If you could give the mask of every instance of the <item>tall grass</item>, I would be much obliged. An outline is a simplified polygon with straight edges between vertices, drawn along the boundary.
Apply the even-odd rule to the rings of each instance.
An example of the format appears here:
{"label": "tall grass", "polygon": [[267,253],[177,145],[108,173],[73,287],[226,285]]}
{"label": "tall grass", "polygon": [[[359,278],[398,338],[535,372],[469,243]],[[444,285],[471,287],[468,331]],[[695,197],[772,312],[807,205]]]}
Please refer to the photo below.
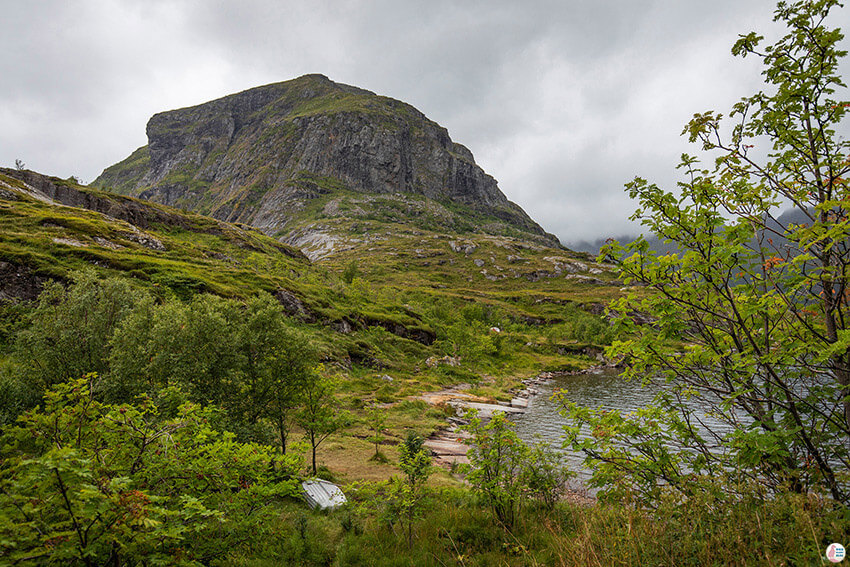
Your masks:
{"label": "tall grass", "polygon": [[850,515],[829,500],[815,495],[786,494],[766,500],[756,494],[733,502],[719,501],[709,497],[682,502],[665,501],[655,510],[641,510],[624,503],[600,503],[590,506],[562,502],[551,511],[528,505],[511,531],[504,528],[468,490],[454,488],[431,492],[423,516],[415,525],[413,542],[410,546],[400,526],[391,524],[381,513],[381,486],[350,491],[360,501],[352,509],[326,514],[311,513],[299,522],[294,512],[282,519],[287,525],[276,532],[276,543],[266,540],[260,548],[239,549],[225,565],[268,565],[284,560],[296,565],[368,566],[373,567],[408,566],[591,566],[684,566],[817,565],[828,564],[822,556],[830,542],[850,542]]}

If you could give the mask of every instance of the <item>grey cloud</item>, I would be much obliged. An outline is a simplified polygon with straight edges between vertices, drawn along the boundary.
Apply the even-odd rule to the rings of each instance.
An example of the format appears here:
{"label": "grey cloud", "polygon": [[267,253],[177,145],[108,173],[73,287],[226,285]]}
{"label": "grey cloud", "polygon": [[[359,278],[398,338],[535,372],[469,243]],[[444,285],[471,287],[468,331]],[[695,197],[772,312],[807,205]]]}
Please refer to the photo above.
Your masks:
{"label": "grey cloud", "polygon": [[620,0],[436,1],[351,0],[347,1],[199,0],[84,0],[73,4],[57,1],[10,3],[4,10],[4,21],[13,32],[0,38],[0,74],[6,79],[0,97],[0,161],[8,166],[17,157],[48,174],[94,176],[144,143],[144,124],[154,112],[198,103],[244,89],[313,72],[408,102],[448,128],[453,138],[471,148],[478,162],[499,181],[503,191],[549,230],[567,242],[635,230],[626,219],[634,207],[625,196],[622,185],[637,174],[672,186],[679,154],[688,148],[678,132],[692,114],[712,107],[724,112],[738,98],[758,88],[759,76],[753,60],[733,59],[728,50],[739,32],[769,30],[774,1]]}

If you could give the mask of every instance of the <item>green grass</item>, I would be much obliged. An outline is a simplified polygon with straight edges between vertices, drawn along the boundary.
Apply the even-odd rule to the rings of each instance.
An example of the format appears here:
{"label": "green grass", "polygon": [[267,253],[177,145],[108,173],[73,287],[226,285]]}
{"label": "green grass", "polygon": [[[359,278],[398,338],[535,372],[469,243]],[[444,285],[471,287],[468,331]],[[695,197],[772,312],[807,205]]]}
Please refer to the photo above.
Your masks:
{"label": "green grass", "polygon": [[580,505],[561,502],[552,512],[528,504],[511,532],[500,526],[479,500],[465,489],[456,487],[432,488],[423,503],[423,516],[414,521],[413,542],[410,546],[401,525],[388,523],[381,513],[385,489],[374,483],[346,486],[347,496],[354,501],[348,508],[330,513],[311,512],[294,503],[280,506],[276,522],[267,522],[262,535],[235,549],[218,565],[251,566],[282,564],[386,567],[395,566],[596,566],[673,565],[678,566],[827,565],[822,557],[829,542],[847,540],[850,528],[846,513],[813,496],[783,495],[773,500],[747,499],[740,502],[711,507],[702,502],[660,508],[655,511],[638,510],[626,505]]}

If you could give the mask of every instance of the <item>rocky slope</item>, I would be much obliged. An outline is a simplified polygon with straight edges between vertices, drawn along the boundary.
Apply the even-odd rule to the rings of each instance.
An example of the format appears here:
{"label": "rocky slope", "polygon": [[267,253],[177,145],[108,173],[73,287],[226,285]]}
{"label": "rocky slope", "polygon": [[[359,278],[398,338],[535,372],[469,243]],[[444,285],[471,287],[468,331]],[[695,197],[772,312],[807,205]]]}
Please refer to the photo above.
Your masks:
{"label": "rocky slope", "polygon": [[[529,337],[565,324],[565,309],[587,314],[619,293],[620,285],[607,266],[594,263],[589,258],[516,237],[474,233],[454,234],[428,229],[421,217],[436,203],[423,196],[359,196],[363,209],[382,198],[387,211],[384,220],[359,216],[333,200],[323,205],[324,219],[314,223],[314,236],[325,232],[334,251],[320,266],[312,263],[297,249],[264,235],[258,229],[80,185],[73,179],[61,179],[30,171],[0,168],[0,359],[6,330],[3,315],[8,305],[37,298],[47,280],[70,281],[77,270],[93,270],[103,276],[123,276],[160,298],[174,297],[188,299],[203,291],[226,297],[249,297],[262,290],[273,294],[291,316],[321,343],[328,359],[380,369],[396,366],[405,372],[418,374],[417,365],[431,355],[446,355],[446,340],[453,341],[446,328],[466,308],[465,320],[471,317],[486,328],[513,325],[518,334],[511,340],[532,350],[517,363],[528,364],[539,356],[543,368],[558,368],[583,362],[587,343],[548,343],[542,351]],[[452,332],[471,332],[467,321]],[[304,250],[312,255],[317,249],[305,245]]]}
{"label": "rocky slope", "polygon": [[501,193],[495,180],[476,165],[471,151],[450,139],[447,131],[410,105],[354,87],[335,83],[321,75],[308,75],[289,81],[256,88],[193,107],[161,113],[152,117],[147,126],[149,144],[103,172],[93,186],[207,214],[223,220],[250,224],[273,236],[292,242],[327,239],[321,228],[314,227],[316,218],[333,217],[343,210],[348,217],[386,216],[388,208],[441,227],[448,232],[470,231],[488,234],[517,236],[556,248],[560,244]]}
{"label": "rocky slope", "polygon": [[80,185],[73,180],[64,180],[30,171],[0,168],[0,302],[35,299],[45,281],[52,279],[65,281],[73,270],[93,268],[110,274],[121,273],[131,276],[144,285],[170,289],[178,296],[205,290],[227,296],[247,295],[261,288],[274,293],[298,288],[265,273],[261,274],[244,260],[252,255],[278,264],[285,269],[305,269],[310,264],[301,251],[263,235],[250,227],[236,225],[125,196],[106,193]]}

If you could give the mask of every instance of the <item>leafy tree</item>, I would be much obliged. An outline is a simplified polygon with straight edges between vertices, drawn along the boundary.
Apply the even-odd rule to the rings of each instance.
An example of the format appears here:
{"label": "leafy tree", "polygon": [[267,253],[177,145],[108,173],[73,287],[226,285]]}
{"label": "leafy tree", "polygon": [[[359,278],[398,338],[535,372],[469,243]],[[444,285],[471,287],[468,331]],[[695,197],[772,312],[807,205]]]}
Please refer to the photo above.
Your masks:
{"label": "leafy tree", "polygon": [[66,288],[55,282],[48,283],[38,299],[38,303],[29,318],[27,327],[18,333],[15,340],[16,357],[23,362],[28,375],[34,377],[40,385],[40,392],[57,383],[71,379],[77,379],[90,372],[105,373],[108,369],[111,339],[123,321],[139,306],[151,302],[148,295],[131,287],[126,280],[118,278],[99,279],[93,271],[71,273],[71,284]]}
{"label": "leafy tree", "polygon": [[[614,346],[610,355],[629,355],[631,377],[662,376],[669,384],[659,408],[644,410],[633,418],[572,407],[577,426],[571,432],[578,447],[587,450],[597,467],[597,481],[611,481],[620,470],[645,493],[661,485],[687,493],[698,477],[732,475],[799,492],[822,486],[839,502],[850,503],[850,289],[849,193],[845,177],[850,170],[850,142],[837,135],[850,104],[833,97],[844,85],[839,75],[842,33],[827,24],[839,4],[836,0],[779,2],[774,19],[785,25],[787,33],[772,45],[761,48],[762,38],[754,33],[739,37],[732,54],[762,59],[765,89],[735,104],[727,120],[713,111],[695,115],[684,131],[716,159],[711,167],[702,167],[695,157],[684,155],[680,166],[687,175],[675,194],[637,177],[626,189],[640,204],[634,217],[679,251],[672,254],[653,253],[642,238],[625,248],[613,244],[607,251],[628,283],[647,286],[611,306],[619,313],[645,311],[657,320],[650,326],[640,326],[623,317],[619,325],[633,337]],[[714,418],[724,421],[730,434],[710,434],[698,426],[702,417],[687,400],[696,398],[709,407]],[[792,204],[800,223],[782,223],[777,211]],[[591,438],[578,436],[578,426],[588,426]]]}
{"label": "leafy tree", "polygon": [[317,354],[307,338],[291,327],[282,306],[269,294],[264,293],[246,302],[244,324],[240,325],[237,339],[239,352],[243,355],[243,377],[242,392],[234,400],[242,406],[238,410],[240,419],[249,425],[261,417],[268,419],[277,430],[281,451],[285,454],[291,417],[301,402],[301,394],[307,382],[314,378],[313,368],[317,362]]}
{"label": "leafy tree", "polygon": [[115,337],[111,361],[112,376],[109,381],[113,399],[127,400],[137,393],[151,392],[167,384],[178,384],[198,403],[215,404],[225,410],[228,427],[248,437],[257,435],[258,420],[266,419],[276,430],[281,449],[285,454],[292,413],[300,403],[299,397],[305,381],[312,379],[317,354],[307,338],[292,327],[281,305],[269,294],[263,293],[244,303],[208,295],[199,296],[188,303],[170,301],[160,305],[146,305],[129,316]]}
{"label": "leafy tree", "polygon": [[474,320],[457,319],[445,327],[446,338],[440,342],[446,355],[459,356],[468,361],[476,361],[486,357],[497,355],[499,351],[497,343],[489,332],[489,327],[480,321]]}
{"label": "leafy tree", "polygon": [[424,485],[432,471],[430,453],[424,445],[424,439],[413,431],[409,431],[404,441],[399,447],[399,466],[405,478],[394,477],[390,502],[392,517],[401,517],[407,525],[407,532],[408,546],[412,547],[413,536],[412,531],[413,523],[421,509]]}
{"label": "leafy tree", "polygon": [[62,565],[206,564],[225,553],[232,543],[228,534],[242,522],[262,521],[254,512],[268,501],[297,492],[296,473],[301,464],[295,456],[282,459],[266,446],[234,442],[233,436],[209,428],[209,413],[196,405],[183,405],[176,418],[160,419],[158,409],[148,397],[135,405],[107,405],[95,400],[92,376],[59,385],[47,393],[43,408],[24,413],[18,425],[4,431],[0,447],[0,556],[13,563],[32,561]]}
{"label": "leafy tree", "polygon": [[342,278],[345,283],[350,285],[359,274],[360,273],[358,263],[354,260],[350,261],[344,269],[342,274]]}
{"label": "leafy tree", "polygon": [[489,421],[485,422],[473,411],[470,421],[463,428],[472,435],[467,479],[493,511],[498,519],[505,527],[510,528],[516,519],[523,498],[527,489],[526,476],[530,452],[528,447],[509,426],[509,423],[502,412],[496,412]]}
{"label": "leafy tree", "polygon": [[376,406],[372,406],[367,411],[367,418],[369,427],[373,433],[369,440],[375,443],[375,454],[371,460],[385,460],[380,452],[379,447],[380,443],[384,440],[384,431],[387,419],[387,411]]}
{"label": "leafy tree", "polygon": [[574,475],[566,466],[564,455],[545,441],[539,440],[529,447],[529,454],[525,469],[524,479],[525,487],[529,495],[534,498],[548,510],[552,510],[564,494],[567,488],[567,481]]}
{"label": "leafy tree", "polygon": [[340,411],[335,399],[336,383],[334,378],[322,375],[323,368],[319,367],[313,370],[312,378],[304,381],[301,392],[301,406],[296,415],[296,421],[299,426],[304,429],[306,436],[310,443],[312,455],[312,474],[317,476],[316,452],[319,445],[332,434],[349,425],[351,420],[348,412]]}
{"label": "leafy tree", "polygon": [[187,304],[174,300],[158,306],[151,305],[136,312],[124,322],[115,337],[111,359],[112,378],[123,396],[150,391],[169,384],[179,384],[195,402],[227,407],[242,394],[240,386],[241,354],[238,348],[238,326],[245,318],[238,302],[211,295],[200,295]]}

